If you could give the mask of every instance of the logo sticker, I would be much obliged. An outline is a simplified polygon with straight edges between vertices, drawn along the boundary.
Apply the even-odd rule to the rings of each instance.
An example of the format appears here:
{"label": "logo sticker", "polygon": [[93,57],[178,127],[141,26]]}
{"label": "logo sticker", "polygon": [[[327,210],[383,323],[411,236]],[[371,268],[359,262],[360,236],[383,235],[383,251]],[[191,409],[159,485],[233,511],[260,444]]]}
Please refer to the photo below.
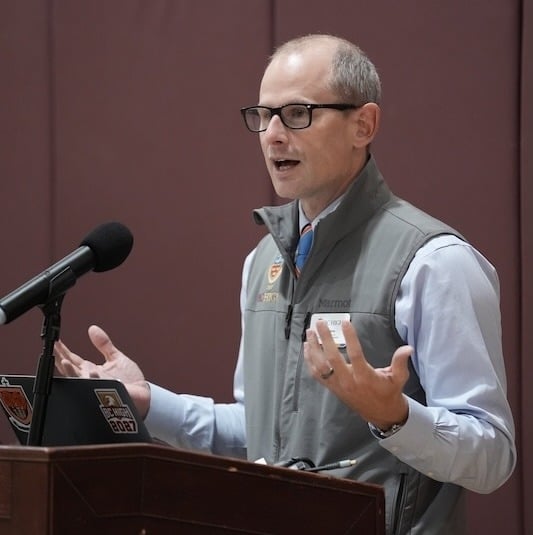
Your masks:
{"label": "logo sticker", "polygon": [[273,264],[269,268],[267,274],[269,283],[272,284],[278,279],[281,274],[283,267],[283,257],[279,253],[274,260]]}
{"label": "logo sticker", "polygon": [[21,385],[11,385],[4,376],[0,382],[0,402],[5,410],[12,425],[24,432],[29,432],[32,418],[32,407]]}
{"label": "logo sticker", "polygon": [[100,408],[114,434],[133,434],[138,432],[138,428],[137,423],[129,407],[124,404],[118,393],[115,389],[95,389],[94,391],[100,402]]}

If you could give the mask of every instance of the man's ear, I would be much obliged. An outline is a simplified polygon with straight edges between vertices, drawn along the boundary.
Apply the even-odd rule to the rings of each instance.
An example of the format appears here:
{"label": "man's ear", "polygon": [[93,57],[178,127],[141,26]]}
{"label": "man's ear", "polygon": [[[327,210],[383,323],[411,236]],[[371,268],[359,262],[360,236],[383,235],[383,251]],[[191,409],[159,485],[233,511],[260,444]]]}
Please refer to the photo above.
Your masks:
{"label": "man's ear", "polygon": [[374,139],[377,133],[379,125],[381,111],[379,107],[376,103],[367,103],[357,110],[354,117],[355,123],[355,132],[354,143],[357,148],[362,148],[368,146]]}

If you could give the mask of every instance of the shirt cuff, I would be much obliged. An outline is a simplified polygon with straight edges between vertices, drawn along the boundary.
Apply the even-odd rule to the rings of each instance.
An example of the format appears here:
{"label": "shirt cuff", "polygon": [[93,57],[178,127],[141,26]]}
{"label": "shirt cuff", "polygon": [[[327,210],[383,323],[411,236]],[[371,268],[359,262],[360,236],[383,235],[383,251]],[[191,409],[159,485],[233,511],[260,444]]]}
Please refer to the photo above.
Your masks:
{"label": "shirt cuff", "polygon": [[434,418],[439,417],[426,407],[413,399],[407,397],[409,405],[409,416],[406,422],[397,432],[386,438],[380,440],[380,445],[404,462],[424,473],[430,477],[434,477],[434,473],[430,468],[434,463],[434,458],[436,454],[435,433],[436,423]]}
{"label": "shirt cuff", "polygon": [[168,431],[174,429],[178,429],[183,425],[185,418],[185,407],[179,396],[155,384],[149,383],[151,394],[150,407],[146,416],[144,422],[151,435],[155,438],[174,445],[177,437]]}

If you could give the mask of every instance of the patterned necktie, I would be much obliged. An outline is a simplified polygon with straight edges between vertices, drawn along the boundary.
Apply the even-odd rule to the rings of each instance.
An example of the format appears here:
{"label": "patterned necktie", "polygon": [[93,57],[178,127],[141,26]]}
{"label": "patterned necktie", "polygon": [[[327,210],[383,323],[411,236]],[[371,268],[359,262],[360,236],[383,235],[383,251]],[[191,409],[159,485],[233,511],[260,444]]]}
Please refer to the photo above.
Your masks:
{"label": "patterned necktie", "polygon": [[311,224],[307,223],[303,228],[300,235],[300,239],[296,250],[295,261],[296,271],[298,277],[304,264],[306,260],[312,244],[313,238],[313,230]]}

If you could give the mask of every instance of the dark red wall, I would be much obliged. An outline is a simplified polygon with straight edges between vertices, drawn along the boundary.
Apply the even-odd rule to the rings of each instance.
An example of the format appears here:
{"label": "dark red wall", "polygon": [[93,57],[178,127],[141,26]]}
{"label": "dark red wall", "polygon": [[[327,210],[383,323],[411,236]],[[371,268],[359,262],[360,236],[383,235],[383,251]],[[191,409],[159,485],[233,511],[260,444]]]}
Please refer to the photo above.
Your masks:
{"label": "dark red wall", "polygon": [[511,356],[520,372],[517,381],[511,385],[511,389],[520,392],[519,405],[516,412],[521,450],[520,478],[522,483],[522,493],[520,497],[523,504],[523,534],[533,530],[533,509],[531,505],[533,498],[533,422],[531,415],[533,408],[533,361],[530,356],[533,345],[533,313],[531,305],[533,301],[533,131],[533,6],[533,1],[529,0],[522,4],[521,49],[520,110],[520,180],[519,184],[520,204],[518,212],[515,217],[519,214],[521,243],[519,276],[521,284],[520,291],[515,297],[516,302],[520,304],[521,315],[519,343],[520,347],[516,357]]}
{"label": "dark red wall", "polygon": [[[504,338],[510,397],[516,419],[521,458],[516,474],[502,489],[489,496],[470,496],[471,532],[519,534],[533,528],[532,514],[523,504],[533,500],[532,423],[527,421],[527,409],[532,406],[533,367],[527,359],[531,345],[532,245],[532,178],[533,115],[529,95],[533,94],[533,0],[420,2],[283,0],[227,0],[223,2],[160,0],[26,0],[22,2],[0,0],[0,210],[1,296],[74,249],[86,233],[99,223],[117,219],[130,227],[135,237],[134,250],[124,265],[108,273],[86,275],[68,294],[63,307],[62,338],[82,353],[95,355],[86,338],[86,327],[95,321],[108,330],[117,344],[140,363],[148,378],[174,390],[209,395],[228,402],[239,336],[238,294],[242,261],[263,231],[252,224],[251,209],[275,201],[255,137],[244,129],[238,111],[241,106],[256,103],[260,76],[274,45],[302,33],[333,32],[357,42],[378,65],[384,85],[383,120],[375,150],[382,170],[396,192],[458,228],[497,266],[501,279]],[[41,312],[34,310],[0,330],[1,372],[33,373],[40,351]]]}

